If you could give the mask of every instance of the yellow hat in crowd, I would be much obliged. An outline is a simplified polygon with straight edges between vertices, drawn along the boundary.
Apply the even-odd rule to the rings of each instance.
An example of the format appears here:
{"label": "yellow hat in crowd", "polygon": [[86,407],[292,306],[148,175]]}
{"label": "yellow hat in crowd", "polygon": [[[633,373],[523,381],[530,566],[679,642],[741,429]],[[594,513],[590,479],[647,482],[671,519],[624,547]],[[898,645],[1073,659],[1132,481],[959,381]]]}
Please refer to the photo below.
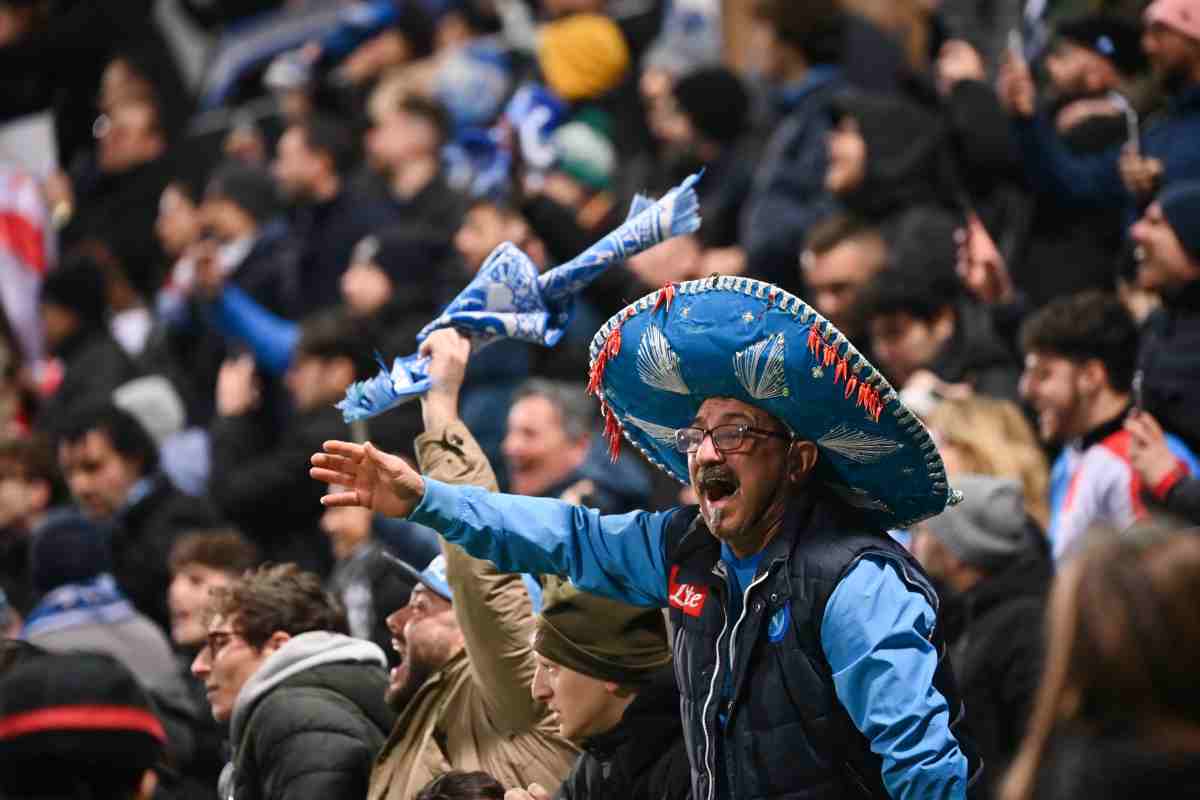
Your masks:
{"label": "yellow hat in crowd", "polygon": [[571,102],[598,97],[614,89],[621,81],[629,68],[631,59],[629,49],[619,28],[610,18],[597,14],[574,14],[545,25],[541,31],[539,46],[539,61],[546,83],[561,99]]}

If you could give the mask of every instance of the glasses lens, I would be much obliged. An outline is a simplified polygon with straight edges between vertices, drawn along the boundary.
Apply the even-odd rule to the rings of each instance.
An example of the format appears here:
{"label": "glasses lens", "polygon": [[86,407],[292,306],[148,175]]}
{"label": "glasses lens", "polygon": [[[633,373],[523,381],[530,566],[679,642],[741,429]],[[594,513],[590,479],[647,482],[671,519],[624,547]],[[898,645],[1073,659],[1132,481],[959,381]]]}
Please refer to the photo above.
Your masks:
{"label": "glasses lens", "polygon": [[742,444],[744,432],[743,427],[738,425],[733,425],[729,426],[720,426],[714,429],[712,434],[715,446],[722,452],[726,452],[735,450]]}
{"label": "glasses lens", "polygon": [[684,453],[696,452],[705,433],[701,430],[696,428],[683,428],[676,430],[675,435],[676,447],[679,452]]}

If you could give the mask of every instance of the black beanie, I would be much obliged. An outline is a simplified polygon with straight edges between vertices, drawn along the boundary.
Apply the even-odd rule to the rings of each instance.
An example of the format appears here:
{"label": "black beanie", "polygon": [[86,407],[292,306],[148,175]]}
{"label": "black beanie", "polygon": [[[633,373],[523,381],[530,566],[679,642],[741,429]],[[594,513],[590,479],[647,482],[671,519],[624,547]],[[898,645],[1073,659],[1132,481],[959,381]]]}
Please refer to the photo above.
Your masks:
{"label": "black beanie", "polygon": [[111,538],[108,528],[95,524],[73,510],[54,513],[36,532],[31,543],[30,558],[31,579],[35,593],[41,596],[63,585],[90,581],[103,573],[112,571]]}
{"label": "black beanie", "polygon": [[1141,46],[1141,28],[1138,23],[1107,14],[1090,14],[1060,23],[1057,29],[1058,36],[1090,50],[1106,58],[1124,75],[1131,76],[1141,72],[1147,67],[1147,60]]}
{"label": "black beanie", "polygon": [[144,691],[128,668],[109,655],[75,652],[34,656],[12,667],[0,679],[0,795],[23,796],[26,791],[44,796],[80,785],[91,787],[98,797],[135,787],[142,773],[162,761],[167,736]]}
{"label": "black beanie", "polygon": [[206,197],[225,199],[242,209],[260,224],[281,212],[281,205],[276,185],[270,174],[262,169],[235,162],[230,162],[222,165],[215,170],[208,182]]}
{"label": "black beanie", "polygon": [[1172,184],[1159,195],[1158,202],[1164,216],[1180,241],[1184,249],[1193,260],[1200,262],[1200,181],[1188,181]]}
{"label": "black beanie", "polygon": [[41,286],[40,299],[43,304],[57,305],[78,315],[85,328],[103,327],[108,309],[105,277],[99,265],[87,256],[73,256],[56,269],[50,271]]}
{"label": "black beanie", "polygon": [[699,134],[721,144],[732,144],[749,128],[750,97],[741,79],[729,69],[721,67],[711,67],[693,71],[677,81],[673,92],[676,101]]}

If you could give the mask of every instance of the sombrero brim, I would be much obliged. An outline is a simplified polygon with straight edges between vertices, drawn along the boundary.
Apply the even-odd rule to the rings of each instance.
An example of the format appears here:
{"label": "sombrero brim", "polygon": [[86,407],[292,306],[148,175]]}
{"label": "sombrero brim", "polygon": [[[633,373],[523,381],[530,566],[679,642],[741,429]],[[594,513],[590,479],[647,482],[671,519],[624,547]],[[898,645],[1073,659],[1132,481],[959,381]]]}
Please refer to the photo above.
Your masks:
{"label": "sombrero brim", "polygon": [[768,411],[803,439],[814,441],[820,447],[817,480],[883,528],[898,528],[937,514],[960,497],[948,485],[942,460],[925,426],[901,401],[886,380],[833,325],[798,298],[770,284],[749,278],[720,276],[665,287],[642,298],[612,317],[596,334],[591,345],[591,387],[602,398],[609,436],[619,445],[620,434],[656,465],[683,483],[688,482],[687,456],[675,450],[674,430],[689,425],[705,399],[730,396]]}

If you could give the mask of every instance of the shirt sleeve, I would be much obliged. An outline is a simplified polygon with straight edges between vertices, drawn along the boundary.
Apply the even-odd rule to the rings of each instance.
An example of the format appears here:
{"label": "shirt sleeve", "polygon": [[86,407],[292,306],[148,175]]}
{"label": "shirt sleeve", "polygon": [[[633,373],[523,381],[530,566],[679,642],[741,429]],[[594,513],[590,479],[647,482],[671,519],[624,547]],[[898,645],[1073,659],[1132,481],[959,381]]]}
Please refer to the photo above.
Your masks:
{"label": "shirt sleeve", "polygon": [[1028,119],[1014,120],[1013,130],[1025,167],[1025,174],[1038,192],[1053,195],[1059,200],[1081,208],[1128,208],[1133,202],[1121,180],[1118,163],[1120,148],[1114,147],[1098,153],[1082,154],[1072,152],[1059,137],[1052,122],[1043,111]]}
{"label": "shirt sleeve", "polygon": [[675,510],[660,513],[634,512],[603,517],[599,512],[552,499],[491,493],[477,487],[448,485],[425,476],[425,495],[408,519],[437,530],[448,541],[458,545],[473,556],[493,562],[501,571],[565,575],[580,589],[636,606],[664,608],[667,604],[667,577],[663,539],[665,526]]}
{"label": "shirt sleeve", "polygon": [[965,799],[969,765],[949,725],[950,717],[947,700],[932,684],[939,658],[930,637],[937,615],[924,595],[910,588],[899,574],[896,564],[882,556],[866,556],[839,582],[827,604],[821,627],[822,646],[833,673],[836,694],[859,730],[868,738],[872,751],[882,758],[882,779],[890,795],[897,800]]}

